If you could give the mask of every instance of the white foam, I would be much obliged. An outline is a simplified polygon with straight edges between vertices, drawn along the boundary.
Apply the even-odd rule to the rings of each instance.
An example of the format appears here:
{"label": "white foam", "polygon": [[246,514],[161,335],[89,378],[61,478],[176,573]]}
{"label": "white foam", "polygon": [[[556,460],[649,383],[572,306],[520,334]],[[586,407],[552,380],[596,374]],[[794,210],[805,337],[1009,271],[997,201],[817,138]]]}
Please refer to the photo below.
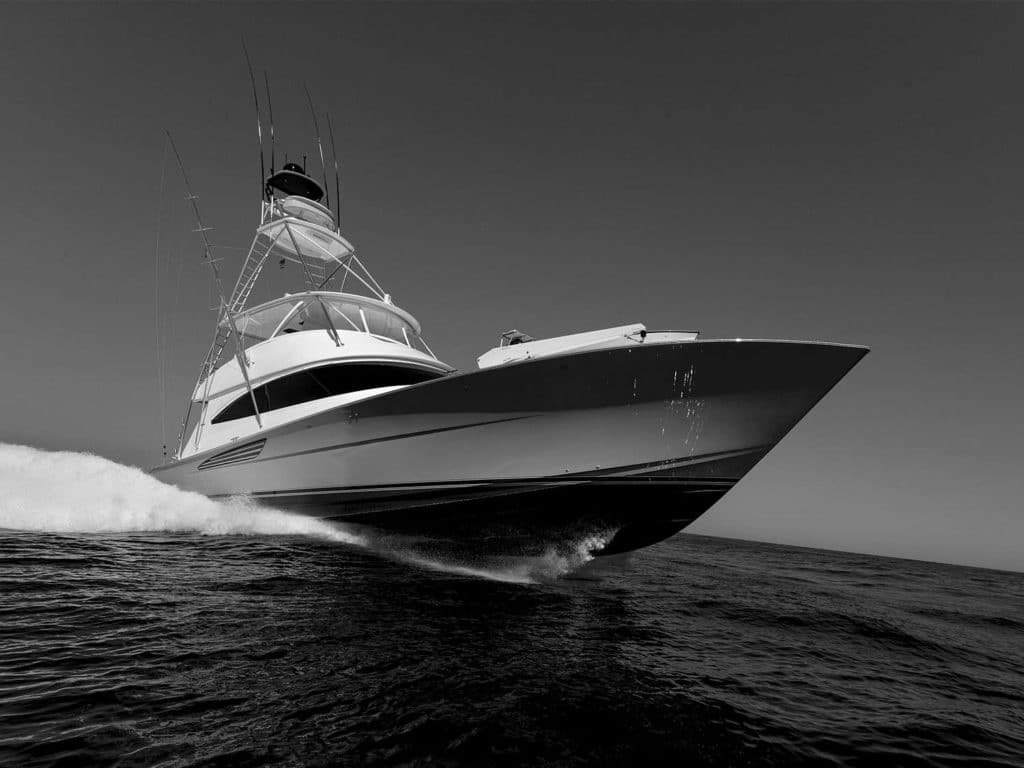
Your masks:
{"label": "white foam", "polygon": [[556,580],[577,570],[593,560],[596,552],[603,548],[611,537],[608,533],[588,535],[568,544],[550,546],[541,556],[514,556],[485,558],[481,563],[467,564],[441,558],[435,558],[419,553],[412,549],[394,548],[390,554],[400,560],[432,570],[510,583],[530,584]]}
{"label": "white foam", "polygon": [[0,528],[45,532],[69,533],[144,532],[149,531],[194,532],[211,535],[246,534],[315,536],[345,543],[362,544],[362,539],[338,526],[316,519],[287,513],[260,506],[245,497],[235,497],[223,503],[162,483],[139,469],[86,453],[44,451],[25,446],[0,444]]}
{"label": "white foam", "polygon": [[87,453],[44,451],[30,447],[0,443],[0,529],[61,533],[188,532],[210,535],[303,535],[366,548],[389,558],[434,571],[512,583],[536,583],[560,578],[582,567],[608,542],[608,533],[583,535],[577,541],[551,546],[544,554],[537,556],[485,558],[469,563],[433,557],[398,537],[356,533],[340,524],[268,508],[240,495],[222,503],[160,482],[142,470]]}

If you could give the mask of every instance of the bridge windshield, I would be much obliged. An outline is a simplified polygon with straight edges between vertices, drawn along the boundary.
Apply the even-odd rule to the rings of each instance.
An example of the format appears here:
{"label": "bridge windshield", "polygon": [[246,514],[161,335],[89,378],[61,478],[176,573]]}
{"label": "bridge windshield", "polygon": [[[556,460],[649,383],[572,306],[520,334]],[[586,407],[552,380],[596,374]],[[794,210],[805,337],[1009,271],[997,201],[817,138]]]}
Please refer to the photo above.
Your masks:
{"label": "bridge windshield", "polygon": [[312,292],[281,297],[244,312],[236,317],[237,327],[246,347],[285,334],[316,330],[352,331],[363,332],[382,337],[419,349],[423,344],[419,340],[419,328],[414,318],[403,310],[383,302],[356,295],[330,292]]}

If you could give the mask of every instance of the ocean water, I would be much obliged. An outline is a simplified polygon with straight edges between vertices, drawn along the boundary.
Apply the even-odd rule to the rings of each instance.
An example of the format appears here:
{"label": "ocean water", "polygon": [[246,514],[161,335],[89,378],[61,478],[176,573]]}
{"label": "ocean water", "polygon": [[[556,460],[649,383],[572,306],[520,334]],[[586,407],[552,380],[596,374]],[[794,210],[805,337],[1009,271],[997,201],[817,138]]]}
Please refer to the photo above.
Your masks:
{"label": "ocean water", "polygon": [[448,563],[414,545],[248,505],[243,499],[224,506],[159,485],[140,472],[93,457],[0,445],[0,733],[0,765],[578,765],[1024,765],[1024,574],[682,535],[626,557],[589,559],[588,531],[539,557]]}

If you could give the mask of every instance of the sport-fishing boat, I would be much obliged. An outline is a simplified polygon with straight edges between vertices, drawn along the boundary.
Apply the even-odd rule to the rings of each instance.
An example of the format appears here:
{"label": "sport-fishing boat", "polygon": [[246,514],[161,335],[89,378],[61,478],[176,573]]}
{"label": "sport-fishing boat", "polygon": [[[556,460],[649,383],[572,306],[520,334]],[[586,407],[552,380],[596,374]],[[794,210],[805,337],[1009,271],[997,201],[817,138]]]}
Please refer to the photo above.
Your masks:
{"label": "sport-fishing boat", "polygon": [[[649,330],[641,323],[538,340],[516,330],[503,333],[498,346],[479,356],[477,370],[459,371],[437,358],[424,340],[418,321],[379,286],[340,231],[338,214],[324,203],[325,187],[294,162],[266,177],[259,224],[232,291],[223,293],[214,338],[193,391],[173,456],[153,472],[160,480],[216,498],[244,495],[276,507],[380,529],[523,549],[565,533],[604,532],[603,555],[642,547],[679,532],[728,492],[868,352],[864,347],[822,342],[701,339],[696,332]],[[286,269],[297,290],[254,304],[255,288]]]}

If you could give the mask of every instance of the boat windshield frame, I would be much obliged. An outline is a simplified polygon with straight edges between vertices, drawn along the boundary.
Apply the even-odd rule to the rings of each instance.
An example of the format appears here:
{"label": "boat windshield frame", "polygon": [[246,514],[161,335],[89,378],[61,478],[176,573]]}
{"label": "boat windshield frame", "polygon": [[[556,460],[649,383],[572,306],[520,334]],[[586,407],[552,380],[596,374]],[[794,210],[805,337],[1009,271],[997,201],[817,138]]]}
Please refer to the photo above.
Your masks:
{"label": "boat windshield frame", "polygon": [[[388,302],[353,293],[329,291],[306,291],[282,296],[235,314],[234,321],[246,348],[286,334],[316,330],[327,330],[333,337],[337,331],[360,332],[399,343],[412,348],[424,351],[428,349],[420,338],[421,330],[419,323],[410,313]],[[220,326],[227,329],[228,318],[222,318]]]}

